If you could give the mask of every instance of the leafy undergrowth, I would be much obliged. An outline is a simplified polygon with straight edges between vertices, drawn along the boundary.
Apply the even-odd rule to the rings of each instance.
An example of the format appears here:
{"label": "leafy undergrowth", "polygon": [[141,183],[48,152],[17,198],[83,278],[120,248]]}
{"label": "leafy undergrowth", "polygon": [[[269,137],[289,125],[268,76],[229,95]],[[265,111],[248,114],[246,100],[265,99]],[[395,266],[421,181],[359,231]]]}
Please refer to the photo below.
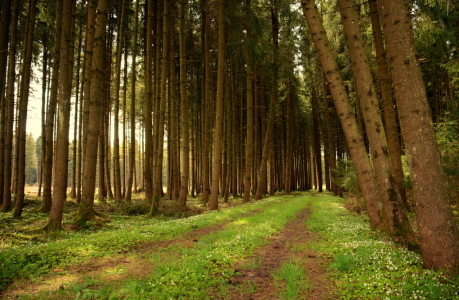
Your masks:
{"label": "leafy undergrowth", "polygon": [[[93,228],[77,232],[59,232],[50,236],[44,236],[38,239],[25,240],[18,245],[3,243],[0,255],[0,290],[6,287],[15,278],[37,278],[48,273],[53,269],[59,269],[95,257],[107,257],[113,254],[130,250],[139,243],[176,238],[190,231],[226,221],[251,211],[260,209],[272,205],[276,201],[270,200],[247,205],[239,206],[180,219],[175,219],[163,215],[156,218],[151,218],[140,216],[111,215],[112,221],[110,226],[102,227],[98,232],[94,232]],[[2,220],[10,220],[11,216],[2,215]],[[24,217],[22,222],[30,222],[30,218]],[[37,220],[32,222],[37,225]]]}
{"label": "leafy undergrowth", "polygon": [[459,277],[455,279],[449,278],[440,272],[422,269],[422,259],[418,254],[399,248],[394,245],[383,236],[369,230],[369,224],[366,218],[349,212],[343,207],[343,203],[335,197],[325,196],[314,202],[314,213],[308,221],[309,229],[322,233],[322,239],[316,246],[319,251],[334,258],[330,265],[335,283],[340,288],[337,297],[343,299],[459,299]]}

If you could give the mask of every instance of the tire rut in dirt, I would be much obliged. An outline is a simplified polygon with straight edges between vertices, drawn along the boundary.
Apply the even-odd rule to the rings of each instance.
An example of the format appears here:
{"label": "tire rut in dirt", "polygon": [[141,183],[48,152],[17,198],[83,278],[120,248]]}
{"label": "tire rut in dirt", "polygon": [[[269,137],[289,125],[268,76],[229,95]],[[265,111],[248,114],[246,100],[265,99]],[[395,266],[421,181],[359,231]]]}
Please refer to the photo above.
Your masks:
{"label": "tire rut in dirt", "polygon": [[[230,282],[232,286],[228,290],[227,299],[259,300],[260,299],[282,299],[272,274],[281,268],[282,264],[286,262],[290,259],[296,259],[306,271],[306,276],[307,280],[305,283],[310,287],[301,294],[299,299],[315,299],[317,300],[332,299],[330,293],[331,283],[328,279],[324,266],[324,260],[320,254],[315,253],[310,249],[309,244],[317,238],[317,234],[307,230],[306,221],[311,213],[312,209],[309,205],[299,213],[290,221],[286,224],[284,228],[269,239],[268,244],[259,249],[248,262],[240,264],[237,270],[241,275],[234,276]],[[257,265],[254,267],[248,268],[243,265]]]}

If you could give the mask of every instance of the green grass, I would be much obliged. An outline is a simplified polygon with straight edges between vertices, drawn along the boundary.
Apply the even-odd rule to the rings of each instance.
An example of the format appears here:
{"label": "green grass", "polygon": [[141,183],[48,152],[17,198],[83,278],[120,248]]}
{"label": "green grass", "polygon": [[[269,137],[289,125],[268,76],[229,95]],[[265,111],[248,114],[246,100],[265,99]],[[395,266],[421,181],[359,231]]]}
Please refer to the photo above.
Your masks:
{"label": "green grass", "polygon": [[314,247],[318,250],[333,256],[334,260],[329,266],[333,274],[334,282],[339,289],[336,296],[343,299],[459,299],[459,280],[453,280],[445,276],[440,272],[422,269],[422,258],[417,254],[395,246],[392,242],[385,237],[370,230],[367,218],[362,216],[351,213],[344,209],[342,200],[329,196],[316,197],[313,204],[314,212],[308,222],[309,229],[321,233],[322,238]]}
{"label": "green grass", "polygon": [[251,204],[243,205],[182,219],[168,220],[161,217],[157,218],[135,217],[127,218],[115,218],[111,228],[105,228],[99,232],[60,232],[43,241],[31,241],[17,246],[11,245],[0,252],[0,290],[4,288],[15,278],[35,278],[46,274],[53,268],[60,268],[83,261],[93,257],[104,257],[131,249],[137,244],[143,242],[177,238],[187,232],[226,221],[252,211],[268,208],[278,203],[281,198],[275,198],[268,200],[261,201]]}
{"label": "green grass", "polygon": [[[146,280],[132,280],[110,296],[117,298],[138,299],[149,299],[153,294],[156,299],[208,299],[213,298],[209,293],[223,297],[229,285],[229,279],[235,274],[234,263],[251,255],[256,248],[266,243],[268,237],[284,227],[285,223],[308,203],[305,197],[293,198],[287,203],[269,207],[259,214],[239,219],[227,226],[225,230],[212,233],[200,239],[193,248],[181,249],[179,259],[171,261],[165,261],[152,270],[151,276]],[[279,209],[280,205],[284,206]]]}
{"label": "green grass", "polygon": [[279,290],[279,293],[283,299],[293,300],[298,298],[301,292],[311,287],[311,285],[307,282],[306,273],[304,269],[301,265],[297,260],[290,259],[290,260],[284,263],[279,270],[276,271],[272,274],[277,285]]}

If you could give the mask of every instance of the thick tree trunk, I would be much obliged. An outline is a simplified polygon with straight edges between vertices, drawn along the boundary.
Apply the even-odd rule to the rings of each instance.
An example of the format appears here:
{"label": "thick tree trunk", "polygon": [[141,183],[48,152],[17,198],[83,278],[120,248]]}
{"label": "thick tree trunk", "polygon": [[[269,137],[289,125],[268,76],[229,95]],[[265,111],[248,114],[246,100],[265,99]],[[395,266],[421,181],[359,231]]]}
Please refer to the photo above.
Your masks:
{"label": "thick tree trunk", "polygon": [[36,0],[31,0],[29,4],[27,20],[27,26],[24,61],[22,68],[22,75],[20,95],[20,108],[18,124],[19,148],[18,156],[19,154],[18,167],[18,173],[17,196],[13,215],[17,218],[21,217],[25,193],[24,195],[25,179],[25,163],[26,141],[26,134],[27,112],[29,95],[29,91],[31,75],[32,54],[33,46],[33,40],[35,27],[36,13]]}
{"label": "thick tree trunk", "polygon": [[95,214],[94,209],[94,192],[96,181],[96,168],[98,144],[98,140],[100,128],[100,113],[101,101],[104,97],[104,89],[103,87],[105,79],[104,62],[105,29],[106,19],[107,0],[98,0],[96,24],[93,48],[93,61],[91,71],[91,83],[90,81],[91,95],[88,104],[88,125],[85,129],[85,136],[87,140],[84,162],[83,174],[82,199],[79,206],[77,217],[77,221],[83,223],[93,219]]}
{"label": "thick tree trunk", "polygon": [[393,81],[393,85],[399,113],[400,123],[410,166],[417,222],[424,267],[435,269],[448,269],[459,266],[459,234],[451,208],[449,204],[444,173],[441,163],[441,157],[436,141],[428,101],[419,63],[416,57],[414,38],[409,17],[411,9],[407,1],[379,0],[389,64]]}
{"label": "thick tree trunk", "polygon": [[224,89],[225,65],[226,67],[225,54],[225,50],[226,46],[225,41],[225,0],[220,0],[218,6],[218,27],[219,31],[218,38],[218,64],[216,110],[215,117],[214,146],[212,172],[212,179],[211,196],[209,208],[211,210],[218,210],[219,183],[222,177],[222,154],[223,132],[223,121]]}
{"label": "thick tree trunk", "polygon": [[69,129],[70,121],[71,93],[72,73],[71,57],[73,57],[73,47],[71,47],[71,40],[73,36],[71,32],[72,24],[72,9],[75,4],[73,0],[64,0],[62,12],[62,28],[60,50],[59,87],[59,100],[57,136],[56,160],[54,165],[55,179],[53,185],[53,190],[52,205],[48,225],[48,230],[62,229],[63,206],[66,200],[67,192],[68,175]]}
{"label": "thick tree trunk", "polygon": [[370,224],[372,229],[384,229],[380,214],[380,197],[373,170],[364,145],[363,137],[360,131],[351,106],[336,62],[331,50],[329,41],[323,26],[322,20],[312,0],[302,0],[302,6],[304,14],[308,23],[312,38],[317,50],[320,61],[333,99],[345,134],[349,150],[354,163],[362,192],[370,219]]}
{"label": "thick tree trunk", "polygon": [[390,158],[390,154],[379,108],[377,95],[374,87],[373,80],[363,44],[363,39],[360,32],[358,16],[354,8],[355,4],[353,0],[338,0],[344,28],[345,35],[351,59],[356,86],[358,100],[362,109],[362,113],[370,145],[372,158],[381,199],[383,206],[383,216],[387,232],[394,239],[398,240],[402,239],[405,244],[411,249],[416,249],[419,247],[410,224],[399,192]]}
{"label": "thick tree trunk", "polygon": [[392,83],[391,79],[385,51],[378,8],[377,0],[372,0],[370,3],[370,13],[372,24],[374,42],[378,68],[381,97],[383,105],[386,136],[395,177],[400,194],[404,203],[405,207],[409,207],[407,200],[406,191],[402,186],[404,178],[404,174],[402,164],[398,128],[397,130],[397,120],[394,107],[392,92]]}

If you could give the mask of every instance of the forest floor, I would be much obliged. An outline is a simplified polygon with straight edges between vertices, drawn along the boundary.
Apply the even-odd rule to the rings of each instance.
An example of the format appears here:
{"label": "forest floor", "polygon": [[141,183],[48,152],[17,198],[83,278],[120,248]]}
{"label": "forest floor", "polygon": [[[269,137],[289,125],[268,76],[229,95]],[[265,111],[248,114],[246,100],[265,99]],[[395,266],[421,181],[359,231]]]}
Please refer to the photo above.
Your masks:
{"label": "forest floor", "polygon": [[[459,282],[441,275],[422,271],[419,258],[397,248],[385,239],[368,232],[365,217],[344,210],[344,201],[328,195],[311,192],[276,197],[242,206],[240,198],[230,201],[218,212],[207,212],[198,199],[190,200],[188,213],[195,217],[177,219],[176,205],[170,200],[163,201],[162,216],[156,219],[124,215],[111,204],[100,204],[99,209],[112,215],[113,221],[107,228],[92,227],[70,232],[70,221],[66,221],[67,232],[62,235],[42,236],[30,241],[17,241],[9,244],[7,233],[19,228],[40,226],[45,220],[45,214],[37,214],[38,203],[30,199],[24,218],[18,221],[1,215],[0,222],[0,268],[3,274],[0,280],[0,299],[256,299],[441,299],[432,287],[443,288],[444,299],[459,299]],[[411,274],[406,269],[400,274],[376,262],[368,262],[361,254],[367,252],[366,246],[372,242],[370,261],[382,250],[396,252],[388,254],[391,258],[380,257],[380,261],[396,262],[396,255],[421,279],[414,281],[402,278]],[[141,213],[142,205],[132,205],[123,211]],[[353,243],[362,239],[362,233],[373,240],[357,246]],[[67,217],[76,209],[76,204],[68,203],[66,207]],[[379,283],[370,283],[373,276],[378,277]],[[359,271],[359,263],[370,272]],[[12,262],[8,262],[7,252],[16,250],[10,254]],[[419,286],[426,287],[426,294],[419,290]],[[333,230],[339,235],[332,239]],[[382,281],[390,278],[394,283]],[[351,234],[349,239],[341,234]],[[375,274],[386,270],[390,273]],[[403,282],[399,289],[396,282]],[[17,234],[26,235],[20,229]]]}

